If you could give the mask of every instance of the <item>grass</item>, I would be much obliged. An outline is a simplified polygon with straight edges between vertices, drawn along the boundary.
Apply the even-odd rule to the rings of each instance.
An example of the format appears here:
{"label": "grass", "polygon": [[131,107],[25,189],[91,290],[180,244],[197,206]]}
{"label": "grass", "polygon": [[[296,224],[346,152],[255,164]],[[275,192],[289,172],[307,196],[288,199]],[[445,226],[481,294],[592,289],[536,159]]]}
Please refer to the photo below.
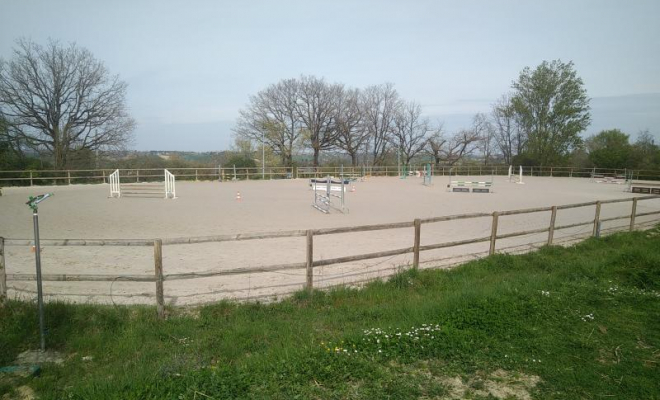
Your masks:
{"label": "grass", "polygon": [[[172,309],[167,321],[157,321],[154,307],[79,305],[55,303],[47,304],[48,347],[62,353],[66,359],[62,366],[45,365],[39,378],[0,378],[0,396],[27,385],[42,399],[200,399],[252,398],[301,399],[515,398],[570,399],[601,398],[660,399],[660,229],[589,240],[572,248],[550,247],[522,256],[497,255],[450,271],[404,271],[387,282],[376,282],[361,290],[343,289],[309,295],[302,293],[276,304],[237,304],[226,302],[194,309]],[[9,365],[21,351],[38,348],[36,305],[12,300],[0,312],[0,365]]]}

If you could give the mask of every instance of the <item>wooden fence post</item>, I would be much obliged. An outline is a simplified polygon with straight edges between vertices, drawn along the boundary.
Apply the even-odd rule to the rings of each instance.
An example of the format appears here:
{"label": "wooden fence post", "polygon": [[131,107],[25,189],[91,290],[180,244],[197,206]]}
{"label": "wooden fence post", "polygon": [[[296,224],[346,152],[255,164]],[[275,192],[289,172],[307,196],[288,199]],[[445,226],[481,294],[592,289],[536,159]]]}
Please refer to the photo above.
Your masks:
{"label": "wooden fence post", "polygon": [[71,185],[71,177],[70,172],[71,171],[67,170],[67,177],[68,185]]}
{"label": "wooden fence post", "polygon": [[413,249],[414,255],[413,264],[414,268],[419,266],[420,256],[420,250],[421,228],[421,219],[414,219],[414,244]]}
{"label": "wooden fence post", "polygon": [[198,179],[198,171],[199,170],[195,169],[195,180],[197,183]]}
{"label": "wooden fence post", "polygon": [[601,210],[601,202],[597,200],[596,205],[595,214],[593,230],[593,236],[595,237],[599,235],[600,212]]}
{"label": "wooden fence post", "polygon": [[556,217],[557,211],[557,206],[552,206],[551,213],[550,223],[548,236],[547,245],[552,245],[553,241],[555,226]]}
{"label": "wooden fence post", "polygon": [[489,255],[491,255],[495,254],[496,245],[496,241],[498,226],[498,220],[499,214],[496,210],[496,212],[493,212],[492,217],[493,215],[491,233],[490,244]]}
{"label": "wooden fence post", "polygon": [[630,227],[629,229],[631,232],[634,231],[637,206],[637,204],[638,198],[634,197],[632,201],[632,208],[630,220]]}
{"label": "wooden fence post", "polygon": [[163,273],[162,250],[162,239],[154,239],[154,255],[155,269],[156,291],[157,313],[159,319],[164,319],[165,315],[164,308],[164,294],[163,279],[164,281]]}
{"label": "wooden fence post", "polygon": [[7,298],[6,272],[5,267],[5,257],[4,238],[0,236],[0,306],[3,305]]}
{"label": "wooden fence post", "polygon": [[107,183],[106,179],[105,170],[102,170],[103,182],[104,184]]}
{"label": "wooden fence post", "polygon": [[306,288],[307,292],[311,294],[313,291],[313,230],[308,230],[306,234]]}
{"label": "wooden fence post", "polygon": [[139,183],[139,177],[140,179],[139,174],[139,170],[136,170],[136,183]]}
{"label": "wooden fence post", "polygon": [[29,172],[30,176],[30,186],[33,186],[33,172],[31,171]]}

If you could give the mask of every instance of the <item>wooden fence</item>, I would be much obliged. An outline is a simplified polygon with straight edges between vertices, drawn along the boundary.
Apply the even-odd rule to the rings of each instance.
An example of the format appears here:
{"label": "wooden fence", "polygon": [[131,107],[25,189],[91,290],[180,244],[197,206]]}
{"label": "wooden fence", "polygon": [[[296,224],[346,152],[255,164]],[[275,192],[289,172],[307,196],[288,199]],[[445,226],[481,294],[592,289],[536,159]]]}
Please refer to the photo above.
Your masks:
{"label": "wooden fence", "polygon": [[[413,253],[413,266],[420,265],[420,252],[471,244],[489,242],[489,254],[494,254],[497,250],[497,240],[543,233],[547,234],[546,244],[553,245],[555,231],[575,227],[592,226],[592,236],[598,236],[601,224],[608,221],[629,220],[628,230],[633,231],[636,226],[636,218],[655,215],[659,215],[660,211],[637,213],[638,202],[660,199],[659,195],[639,197],[589,202],[565,205],[492,212],[494,213],[471,213],[436,217],[404,222],[357,226],[259,233],[235,234],[195,237],[160,239],[59,239],[41,240],[42,246],[146,246],[153,247],[154,255],[154,275],[144,275],[46,274],[41,275],[44,281],[78,281],[85,282],[121,280],[139,282],[156,282],[156,302],[159,317],[164,317],[165,298],[163,282],[168,281],[287,270],[306,270],[306,290],[311,291],[314,287],[314,268],[324,266],[407,254]],[[306,256],[304,261],[286,264],[170,274],[165,274],[162,255],[162,246],[215,242],[227,242],[292,237],[306,237]],[[318,260],[314,260],[314,237],[328,235],[396,229],[413,228],[413,246],[378,252]],[[422,225],[477,218],[490,218],[490,235],[476,238],[425,245],[421,245]],[[502,234],[498,233],[498,222],[503,217],[533,213],[549,213],[549,227]],[[34,242],[29,239],[0,239],[0,299],[6,298],[7,290],[6,280],[21,281],[33,281],[37,278],[35,274],[6,273],[5,246],[33,246]],[[586,221],[556,226],[555,222],[559,211],[594,206],[594,218]],[[607,218],[600,218],[602,204],[631,202],[631,210],[630,214]]]}
{"label": "wooden fence", "polygon": [[[342,172],[346,176],[400,176],[403,169],[399,166],[348,166],[346,167],[298,167],[292,168],[282,167],[248,168],[221,167],[213,168],[169,168],[168,170],[175,175],[177,180],[187,180],[191,181],[214,180],[226,181],[239,180],[304,178],[323,177],[327,175],[339,176]],[[0,171],[0,186],[68,185],[80,183],[108,183],[108,177],[115,169],[90,169],[88,170],[46,170]],[[618,176],[630,176],[638,180],[660,180],[660,171],[642,170],[560,167],[545,167],[523,166],[523,175],[528,176],[569,177],[590,177],[594,174]],[[509,165],[461,165],[459,166],[434,166],[434,176],[454,175],[472,176],[479,175],[508,175]],[[151,169],[120,169],[120,179],[125,183],[136,182],[163,181],[163,168]],[[424,165],[409,165],[408,171],[424,171]],[[512,169],[517,174],[520,166],[516,166]]]}

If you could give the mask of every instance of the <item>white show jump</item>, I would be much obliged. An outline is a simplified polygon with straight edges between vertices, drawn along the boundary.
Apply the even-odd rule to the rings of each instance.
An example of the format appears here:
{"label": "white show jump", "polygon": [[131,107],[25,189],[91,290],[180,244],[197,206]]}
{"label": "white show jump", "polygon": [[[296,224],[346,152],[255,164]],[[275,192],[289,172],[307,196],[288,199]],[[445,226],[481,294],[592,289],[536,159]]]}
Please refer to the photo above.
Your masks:
{"label": "white show jump", "polygon": [[508,174],[509,182],[512,182],[518,184],[524,184],[523,179],[523,170],[522,166],[519,166],[519,173],[517,177],[513,174],[513,167],[511,164],[509,167]]}
{"label": "white show jump", "polygon": [[[314,201],[311,206],[326,214],[329,214],[331,208],[343,213],[347,213],[348,210],[345,206],[345,200],[346,186],[350,182],[346,179],[333,179],[329,176],[324,179],[310,179],[310,186],[314,193]],[[337,205],[333,202],[333,198],[339,199],[339,204]],[[339,194],[333,193],[334,192],[339,192]]]}
{"label": "white show jump", "polygon": [[632,179],[632,172],[631,175],[629,178],[627,173],[622,174],[612,173],[598,173],[594,167],[591,174],[591,179],[596,183],[621,184],[625,184],[629,183]]}
{"label": "white show jump", "polygon": [[164,170],[165,182],[165,198],[168,199],[168,198],[175,199],[176,197],[175,180],[175,176],[166,169]]}
{"label": "white show jump", "polygon": [[451,170],[450,169],[449,178],[449,182],[447,186],[449,192],[478,193],[493,193],[493,184],[494,180],[492,176],[490,181],[466,181],[452,180]]}
{"label": "white show jump", "polygon": [[109,175],[110,189],[110,197],[117,197],[117,198],[121,197],[120,181],[119,176],[119,171],[118,169],[113,172],[113,173]]}
{"label": "white show jump", "polygon": [[164,181],[160,182],[130,183],[121,184],[119,170],[117,169],[109,176],[110,180],[110,197],[114,197],[119,198],[123,196],[146,197],[160,197],[164,195],[165,199],[176,199],[176,191],[175,187],[176,181],[175,176],[166,169],[164,171]]}

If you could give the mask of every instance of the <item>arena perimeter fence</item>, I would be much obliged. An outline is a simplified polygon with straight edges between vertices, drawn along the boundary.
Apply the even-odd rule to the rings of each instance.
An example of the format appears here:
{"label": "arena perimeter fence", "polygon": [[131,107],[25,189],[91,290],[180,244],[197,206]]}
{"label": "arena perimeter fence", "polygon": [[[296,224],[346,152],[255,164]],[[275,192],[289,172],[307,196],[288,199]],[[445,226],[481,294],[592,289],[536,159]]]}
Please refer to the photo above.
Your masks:
{"label": "arena perimeter fence", "polygon": [[[628,219],[630,223],[622,228],[632,231],[636,228],[636,218],[660,214],[660,211],[637,213],[638,202],[660,199],[660,196],[643,196],[631,198],[597,201],[564,205],[482,213],[461,214],[413,220],[415,221],[344,227],[257,233],[236,234],[196,237],[160,239],[41,239],[42,246],[152,246],[154,253],[154,275],[42,274],[43,281],[74,281],[87,282],[112,281],[155,282],[155,297],[158,316],[163,319],[165,315],[165,304],[164,281],[171,281],[242,274],[302,269],[306,269],[306,281],[303,287],[310,292],[314,289],[314,268],[331,265],[408,254],[413,253],[413,266],[419,266],[421,252],[483,242],[490,242],[488,254],[495,254],[497,250],[497,240],[529,235],[547,233],[547,239],[542,243],[552,245],[555,231],[577,227],[592,226],[592,236],[599,236],[602,222]],[[197,243],[242,241],[249,240],[262,240],[289,237],[306,237],[306,257],[304,261],[286,264],[183,273],[166,274],[163,262],[162,249],[163,245],[183,245]],[[413,227],[412,246],[392,250],[326,259],[314,259],[314,236],[396,229]],[[490,218],[490,235],[476,238],[425,245],[421,245],[421,225],[477,218]],[[549,213],[549,225],[545,228],[498,234],[498,219],[508,216],[532,213]],[[6,273],[5,246],[34,246],[33,240],[0,238],[0,301],[7,298],[7,281],[36,281],[36,274]],[[586,221],[556,226],[555,222],[559,211],[594,206],[594,218]],[[631,210],[630,214],[606,218],[600,218],[602,205],[631,202]],[[294,286],[301,287],[299,283],[276,286]],[[368,274],[368,271],[353,275]],[[293,292],[275,294],[285,295]]]}
{"label": "arena perimeter fence", "polygon": [[[238,168],[233,167],[201,168],[167,168],[179,181],[184,180],[191,181],[214,180],[224,181],[247,180],[305,178],[320,178],[328,175],[352,177],[379,176],[400,176],[405,169],[401,166],[294,167]],[[110,174],[116,169],[89,169],[87,170],[46,170],[0,171],[0,186],[66,185],[88,183],[108,183]],[[645,170],[592,168],[523,166],[523,176],[563,177],[591,177],[595,175],[631,177],[636,180],[660,180],[660,171]],[[464,176],[487,175],[508,175],[509,165],[481,165],[437,166],[433,165],[433,174],[437,176],[454,175]],[[120,180],[124,183],[137,183],[163,180],[163,168],[152,168],[150,169],[120,169]],[[405,170],[411,175],[424,171],[424,164],[407,166]],[[520,166],[513,166],[513,171],[518,172]]]}

